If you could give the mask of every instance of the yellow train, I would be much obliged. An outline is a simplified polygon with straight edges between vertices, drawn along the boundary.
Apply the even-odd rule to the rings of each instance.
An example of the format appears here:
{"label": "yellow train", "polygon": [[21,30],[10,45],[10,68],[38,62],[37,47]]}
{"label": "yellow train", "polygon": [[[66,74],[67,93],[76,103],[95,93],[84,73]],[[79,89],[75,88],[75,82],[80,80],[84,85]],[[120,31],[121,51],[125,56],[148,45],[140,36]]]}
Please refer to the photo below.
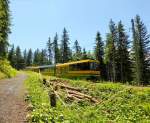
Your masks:
{"label": "yellow train", "polygon": [[33,67],[27,67],[28,70],[32,70],[36,72],[40,72],[45,75],[55,76],[59,77],[72,78],[78,78],[95,79],[95,78],[98,79],[100,77],[99,62],[95,60],[81,60],[79,61],[71,62],[60,64],[52,65],[48,65]]}

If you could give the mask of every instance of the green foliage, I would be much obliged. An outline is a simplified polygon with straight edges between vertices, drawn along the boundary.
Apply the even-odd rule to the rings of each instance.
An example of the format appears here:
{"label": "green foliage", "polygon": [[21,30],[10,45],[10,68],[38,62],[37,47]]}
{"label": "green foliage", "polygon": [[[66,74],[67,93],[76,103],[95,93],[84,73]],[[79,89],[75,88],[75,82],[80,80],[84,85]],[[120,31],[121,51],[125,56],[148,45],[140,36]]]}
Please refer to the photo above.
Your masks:
{"label": "green foliage", "polygon": [[29,49],[27,56],[26,64],[27,66],[31,66],[33,61],[33,56],[32,49]]}
{"label": "green foliage", "polygon": [[[120,123],[121,122],[126,122],[130,123],[137,122],[146,122],[150,121],[150,104],[149,106],[150,98],[150,88],[146,87],[139,87],[129,86],[118,83],[116,84],[107,82],[101,83],[92,83],[88,81],[61,79],[63,81],[67,80],[68,82],[67,84],[71,86],[77,87],[82,89],[82,92],[90,95],[97,98],[99,101],[100,99],[100,104],[93,104],[89,102],[85,101],[75,102],[77,101],[71,102],[67,102],[65,99],[63,92],[62,93],[61,99],[60,101],[58,97],[57,99],[57,107],[52,109],[49,105],[48,92],[50,88],[43,86],[41,81],[39,78],[38,74],[29,73],[29,78],[26,82],[30,97],[29,99],[33,106],[33,110],[30,115],[31,119],[30,118],[30,122],[43,123],[55,121],[55,122],[68,123],[83,123],[87,122],[94,123],[98,122],[99,123],[116,122]],[[56,79],[56,77],[50,77],[51,81],[52,80]],[[63,100],[65,103],[64,105],[62,102]]]}
{"label": "green foliage", "polygon": [[99,69],[101,72],[101,80],[106,80],[106,67],[104,63],[104,42],[102,40],[100,32],[97,32],[96,37],[96,44],[95,42],[96,46],[94,47],[95,51],[95,54],[96,60],[100,61],[99,62]]}
{"label": "green foliage", "polygon": [[82,58],[82,53],[81,48],[78,41],[77,40],[74,42],[74,46],[73,47],[75,52],[73,54],[73,60],[75,61],[83,59]]}
{"label": "green foliage", "polygon": [[8,35],[10,32],[10,27],[9,29],[10,25],[10,17],[9,4],[9,0],[0,0],[0,59],[6,58],[7,56],[8,40]]}
{"label": "green foliage", "polygon": [[134,69],[133,68],[134,74],[134,79],[136,83],[136,84],[140,85],[141,84],[150,84],[149,77],[150,59],[148,58],[149,56],[149,51],[150,45],[149,47],[150,42],[149,38],[150,36],[147,32],[147,30],[143,22],[141,21],[140,16],[137,15],[134,20],[132,18],[132,25],[133,41],[133,49],[132,47],[133,55],[132,53],[133,57]]}
{"label": "green foliage", "polygon": [[110,31],[107,35],[106,40],[105,55],[105,59],[107,71],[107,77],[109,81],[111,81],[115,82],[117,79],[117,75],[116,77],[117,72],[116,71],[117,66],[116,62],[117,64],[116,57],[117,57],[116,52],[117,46],[116,48],[118,38],[117,35],[117,28],[114,22],[111,20],[109,26]]}
{"label": "green foliage", "polygon": [[[17,71],[11,67],[10,63],[6,60],[0,60],[0,70],[1,76],[4,76],[2,78],[6,77],[11,78],[9,77],[14,77],[17,73]],[[0,76],[0,78],[1,78],[1,77]]]}
{"label": "green foliage", "polygon": [[53,51],[52,47],[53,49],[52,45],[54,44],[51,42],[51,38],[49,38],[47,44],[48,57],[48,63],[51,64],[52,62],[53,54],[52,50]]}
{"label": "green foliage", "polygon": [[71,51],[69,45],[69,36],[67,31],[64,27],[61,43],[61,49],[60,47],[61,52],[61,58],[62,62],[61,60],[62,63],[68,62],[71,58]]}
{"label": "green foliage", "polygon": [[16,66],[16,60],[15,49],[14,45],[12,45],[10,51],[8,53],[8,60],[9,60],[12,67],[15,68]]}
{"label": "green foliage", "polygon": [[88,59],[88,56],[85,48],[83,48],[82,57],[83,60]]}
{"label": "green foliage", "polygon": [[117,50],[117,55],[116,53],[117,57],[117,81],[125,83],[125,82],[130,81],[132,80],[131,73],[132,73],[131,68],[131,61],[128,49],[129,47],[129,43],[127,34],[125,32],[124,26],[121,21],[118,23],[118,27],[117,31],[118,35]]}
{"label": "green foliage", "polygon": [[15,55],[16,54],[15,58],[16,56],[16,64],[15,68],[18,70],[26,68],[25,67],[25,60],[23,58],[20,47],[18,46],[17,45],[16,51]]}
{"label": "green foliage", "polygon": [[53,44],[54,56],[55,64],[60,62],[60,50],[58,46],[58,37],[57,32],[54,38]]}
{"label": "green foliage", "polygon": [[0,80],[6,78],[6,75],[0,71]]}

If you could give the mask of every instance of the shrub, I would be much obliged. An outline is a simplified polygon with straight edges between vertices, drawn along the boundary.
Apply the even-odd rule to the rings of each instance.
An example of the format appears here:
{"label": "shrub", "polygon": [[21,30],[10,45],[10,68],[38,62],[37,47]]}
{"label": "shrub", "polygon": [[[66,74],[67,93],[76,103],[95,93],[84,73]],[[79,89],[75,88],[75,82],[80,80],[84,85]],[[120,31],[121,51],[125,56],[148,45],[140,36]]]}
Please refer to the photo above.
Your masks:
{"label": "shrub", "polygon": [[17,73],[17,71],[13,68],[11,67],[10,63],[6,60],[0,60],[0,71],[4,78],[5,77],[9,77],[7,78],[14,77]]}

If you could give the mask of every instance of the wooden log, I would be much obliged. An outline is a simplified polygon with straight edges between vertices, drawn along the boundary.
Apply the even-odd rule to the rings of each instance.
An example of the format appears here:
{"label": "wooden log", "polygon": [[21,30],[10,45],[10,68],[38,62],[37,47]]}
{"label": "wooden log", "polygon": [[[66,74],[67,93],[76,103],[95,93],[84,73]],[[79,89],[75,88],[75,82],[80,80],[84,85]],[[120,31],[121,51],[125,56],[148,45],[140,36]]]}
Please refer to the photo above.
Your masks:
{"label": "wooden log", "polygon": [[91,102],[95,103],[99,103],[99,101],[91,96],[78,92],[74,91],[68,91],[69,94],[78,98],[83,98],[81,99],[85,98],[89,99]]}
{"label": "wooden log", "polygon": [[57,84],[57,86],[58,86],[62,89],[66,88],[67,89],[77,91],[81,92],[82,90],[78,88],[71,87],[66,85]]}
{"label": "wooden log", "polygon": [[54,91],[49,91],[49,95],[50,103],[51,107],[56,107],[56,93],[55,95]]}
{"label": "wooden log", "polygon": [[72,95],[68,95],[67,98],[71,100],[81,101],[83,99],[80,99]]}

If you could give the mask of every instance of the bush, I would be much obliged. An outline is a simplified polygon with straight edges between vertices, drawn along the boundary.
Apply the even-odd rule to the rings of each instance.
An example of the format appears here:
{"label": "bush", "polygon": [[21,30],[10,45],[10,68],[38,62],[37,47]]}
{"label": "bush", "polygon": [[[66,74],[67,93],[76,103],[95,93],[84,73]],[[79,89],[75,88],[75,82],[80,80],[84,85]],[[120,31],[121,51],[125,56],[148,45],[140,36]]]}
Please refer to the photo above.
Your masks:
{"label": "bush", "polygon": [[10,63],[6,60],[0,60],[0,74],[1,72],[0,76],[2,76],[0,78],[8,77],[9,78],[14,77],[17,73],[17,71],[13,68],[11,67]]}

